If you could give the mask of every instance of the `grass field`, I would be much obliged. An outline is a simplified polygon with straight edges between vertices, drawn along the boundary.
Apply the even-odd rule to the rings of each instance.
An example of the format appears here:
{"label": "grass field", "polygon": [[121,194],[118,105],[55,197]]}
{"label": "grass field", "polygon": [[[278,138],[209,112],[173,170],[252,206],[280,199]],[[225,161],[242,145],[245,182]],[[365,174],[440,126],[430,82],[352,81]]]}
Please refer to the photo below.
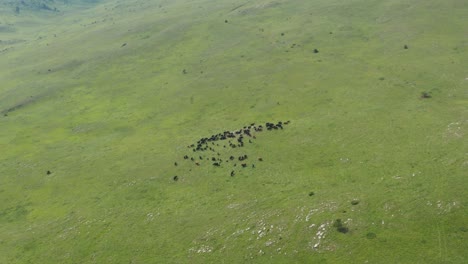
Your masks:
{"label": "grass field", "polygon": [[[18,15],[10,4],[0,7],[0,263],[464,263],[468,257],[466,242],[468,238],[468,180],[468,3],[464,0],[351,0],[314,0],[306,1],[266,0],[243,1],[171,0],[111,0],[62,3],[57,11],[23,9]],[[253,133],[257,137],[240,148],[221,147],[226,141],[216,141],[215,152],[194,152],[187,146],[204,137],[250,125],[291,120],[281,129]],[[218,152],[224,158],[248,154],[246,169],[227,161],[216,167],[208,160]],[[183,155],[199,160],[200,167]]]}

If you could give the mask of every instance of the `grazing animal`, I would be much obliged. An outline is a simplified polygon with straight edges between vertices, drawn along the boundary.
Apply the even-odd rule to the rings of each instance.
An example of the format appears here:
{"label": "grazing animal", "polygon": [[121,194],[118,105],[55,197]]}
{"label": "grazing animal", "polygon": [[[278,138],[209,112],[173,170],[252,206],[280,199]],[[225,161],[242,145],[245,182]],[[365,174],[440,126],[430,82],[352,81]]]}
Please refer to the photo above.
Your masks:
{"label": "grazing animal", "polygon": [[176,166],[178,166],[178,163],[176,162],[173,164]]}
{"label": "grazing animal", "polygon": [[232,178],[235,174],[235,171],[231,171],[230,175]]}
{"label": "grazing animal", "polygon": [[245,163],[241,164],[243,168],[247,167],[247,165],[248,164]]}
{"label": "grazing animal", "polygon": [[213,165],[219,167],[221,165],[217,162],[213,163]]}
{"label": "grazing animal", "polygon": [[179,177],[178,176],[174,176],[173,179],[174,181],[178,181]]}

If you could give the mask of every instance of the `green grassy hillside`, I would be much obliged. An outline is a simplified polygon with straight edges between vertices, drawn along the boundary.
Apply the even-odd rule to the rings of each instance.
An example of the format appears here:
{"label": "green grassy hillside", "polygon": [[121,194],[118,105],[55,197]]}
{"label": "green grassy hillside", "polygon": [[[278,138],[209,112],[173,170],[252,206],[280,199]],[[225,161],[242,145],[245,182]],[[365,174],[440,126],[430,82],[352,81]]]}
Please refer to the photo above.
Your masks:
{"label": "green grassy hillside", "polygon": [[[468,109],[468,4],[463,0],[363,1],[314,0],[308,1],[264,0],[246,1],[226,0],[108,1],[54,1],[60,11],[26,10],[17,14],[3,4],[0,33],[0,263],[463,263],[468,257],[466,247],[467,233]],[[251,132],[255,138],[244,135],[244,147],[231,148],[227,139],[207,144],[216,151],[192,151],[198,139],[250,125],[291,121],[285,128]],[[213,166],[212,158],[222,158],[221,167]],[[244,162],[236,158],[248,154]]]}

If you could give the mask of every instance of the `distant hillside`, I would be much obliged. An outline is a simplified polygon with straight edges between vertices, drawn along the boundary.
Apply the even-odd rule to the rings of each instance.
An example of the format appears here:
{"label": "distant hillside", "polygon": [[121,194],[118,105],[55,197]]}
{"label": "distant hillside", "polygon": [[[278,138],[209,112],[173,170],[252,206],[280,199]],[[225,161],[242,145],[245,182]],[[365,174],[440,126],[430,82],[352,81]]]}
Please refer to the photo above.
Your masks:
{"label": "distant hillside", "polygon": [[64,7],[71,6],[76,4],[91,3],[95,3],[100,1],[98,0],[8,0],[0,2],[0,12],[5,13],[9,13],[20,14],[24,11],[36,11],[44,12],[42,11],[53,12],[57,12],[61,11]]}
{"label": "distant hillside", "polygon": [[21,43],[25,43],[29,40],[40,38],[39,33],[49,25],[57,25],[63,22],[64,16],[69,17],[71,13],[88,9],[105,1],[99,0],[0,0],[0,54]]}

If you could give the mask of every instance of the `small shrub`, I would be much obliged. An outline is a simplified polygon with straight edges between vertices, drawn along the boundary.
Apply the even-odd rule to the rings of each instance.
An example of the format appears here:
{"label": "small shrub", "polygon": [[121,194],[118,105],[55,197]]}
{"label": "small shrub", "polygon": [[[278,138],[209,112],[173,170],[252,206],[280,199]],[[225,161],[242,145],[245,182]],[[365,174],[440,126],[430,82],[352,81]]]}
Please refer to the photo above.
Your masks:
{"label": "small shrub", "polygon": [[343,226],[342,220],[340,219],[336,219],[333,224],[334,227],[339,228]]}
{"label": "small shrub", "polygon": [[429,93],[424,91],[423,93],[422,91],[420,98],[425,99],[432,98],[432,97]]}
{"label": "small shrub", "polygon": [[343,225],[343,223],[341,219],[336,219],[333,224],[333,228],[334,226],[338,232],[343,233],[344,233],[344,234],[349,232],[349,228]]}
{"label": "small shrub", "polygon": [[338,230],[337,231],[341,233],[345,233],[344,234],[349,232],[349,228],[345,227],[340,227],[336,229]]}

